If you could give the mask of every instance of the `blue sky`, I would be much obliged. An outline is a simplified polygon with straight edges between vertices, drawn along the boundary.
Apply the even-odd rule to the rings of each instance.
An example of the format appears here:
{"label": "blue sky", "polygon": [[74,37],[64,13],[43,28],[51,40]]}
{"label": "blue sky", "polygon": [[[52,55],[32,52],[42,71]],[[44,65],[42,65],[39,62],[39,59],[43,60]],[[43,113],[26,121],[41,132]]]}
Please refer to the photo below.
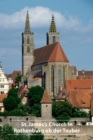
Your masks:
{"label": "blue sky", "polygon": [[41,0],[0,0],[0,60],[2,63],[3,69],[5,73],[10,73],[14,70],[21,70],[21,45],[22,41],[21,38],[21,34],[24,30],[26,14],[27,9],[29,12],[31,27],[31,31],[34,32],[34,40],[35,48],[41,47],[46,45],[46,34],[49,30],[52,15],[54,13],[57,30],[60,34],[60,43],[66,55],[70,62],[70,65],[72,65],[76,66],[78,70],[93,70],[93,0]]}

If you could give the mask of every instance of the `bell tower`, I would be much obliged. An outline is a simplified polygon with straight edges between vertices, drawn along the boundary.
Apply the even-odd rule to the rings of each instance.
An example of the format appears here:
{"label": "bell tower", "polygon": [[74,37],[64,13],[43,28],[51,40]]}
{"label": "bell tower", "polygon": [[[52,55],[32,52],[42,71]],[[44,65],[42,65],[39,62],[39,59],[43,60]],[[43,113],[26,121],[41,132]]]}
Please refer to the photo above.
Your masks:
{"label": "bell tower", "polygon": [[25,76],[30,69],[31,71],[31,65],[33,64],[34,58],[34,53],[33,55],[34,49],[34,39],[33,38],[34,34],[35,33],[31,32],[30,28],[30,24],[28,11],[27,10],[26,20],[24,33],[23,31],[22,36],[22,75]]}
{"label": "bell tower", "polygon": [[56,42],[59,42],[59,37],[60,35],[58,31],[57,33],[56,26],[54,18],[54,15],[52,15],[52,18],[49,31],[50,32],[46,33],[46,37],[48,37],[46,39],[47,45],[52,44]]}

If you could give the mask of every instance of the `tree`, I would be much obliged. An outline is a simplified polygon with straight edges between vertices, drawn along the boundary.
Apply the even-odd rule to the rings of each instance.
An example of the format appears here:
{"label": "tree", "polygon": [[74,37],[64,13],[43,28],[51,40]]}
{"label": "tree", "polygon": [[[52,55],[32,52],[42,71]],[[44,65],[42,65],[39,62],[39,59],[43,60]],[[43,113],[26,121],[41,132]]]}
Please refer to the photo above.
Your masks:
{"label": "tree", "polygon": [[8,125],[10,124],[5,124],[2,129],[2,138],[5,140],[15,140],[13,136],[14,135],[14,131],[12,127],[13,126]]}
{"label": "tree", "polygon": [[3,102],[5,109],[5,110],[10,111],[18,107],[18,105],[15,98],[11,96],[12,97],[6,98],[4,99]]}
{"label": "tree", "polygon": [[21,100],[18,96],[17,90],[15,88],[11,88],[13,89],[10,89],[8,93],[8,97],[3,100],[3,103],[6,111],[10,111],[16,108],[18,108],[18,104],[22,101]]}
{"label": "tree", "polygon": [[69,121],[70,118],[72,114],[72,105],[65,101],[55,101],[54,103],[53,101],[52,110],[52,114],[58,121],[59,122],[65,122]]}
{"label": "tree", "polygon": [[12,96],[13,97],[18,97],[17,89],[15,88],[11,88],[8,92],[8,97]]}
{"label": "tree", "polygon": [[21,82],[22,75],[18,75],[15,79],[15,83],[19,84],[19,82]]}
{"label": "tree", "polygon": [[36,139],[40,140],[44,140],[44,135],[40,132],[36,132],[34,133],[30,136],[30,140],[38,140]]}
{"label": "tree", "polygon": [[36,87],[31,87],[29,90],[28,94],[27,94],[29,99],[30,99],[32,105],[34,105],[36,103],[37,104],[38,102],[39,104],[41,100],[44,92],[44,89],[43,88],[39,86],[34,86]]}

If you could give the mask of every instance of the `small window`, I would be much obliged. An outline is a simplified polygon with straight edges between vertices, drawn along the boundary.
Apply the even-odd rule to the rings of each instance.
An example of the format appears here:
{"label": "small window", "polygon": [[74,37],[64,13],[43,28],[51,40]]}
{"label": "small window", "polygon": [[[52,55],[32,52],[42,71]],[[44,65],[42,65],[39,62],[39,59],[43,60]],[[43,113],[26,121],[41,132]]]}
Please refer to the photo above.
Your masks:
{"label": "small window", "polygon": [[45,106],[48,107],[48,105]]}
{"label": "small window", "polygon": [[29,38],[27,38],[27,44],[29,44]]}
{"label": "small window", "polygon": [[30,47],[28,45],[27,47],[27,53],[31,52],[30,51]]}
{"label": "small window", "polygon": [[26,121],[28,121],[28,118],[26,118]]}
{"label": "small window", "polygon": [[3,92],[5,91],[1,91],[1,94],[5,93]]}
{"label": "small window", "polygon": [[3,88],[4,88],[4,85],[1,85],[0,87]]}

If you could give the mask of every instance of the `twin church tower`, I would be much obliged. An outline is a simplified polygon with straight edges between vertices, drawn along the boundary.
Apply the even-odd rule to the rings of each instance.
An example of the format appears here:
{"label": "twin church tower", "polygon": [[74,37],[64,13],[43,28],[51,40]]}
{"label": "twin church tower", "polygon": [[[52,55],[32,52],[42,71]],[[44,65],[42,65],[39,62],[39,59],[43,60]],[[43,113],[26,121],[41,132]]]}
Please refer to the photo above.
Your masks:
{"label": "twin church tower", "polygon": [[22,82],[26,82],[29,89],[32,85],[33,86],[39,85],[43,87],[47,90],[51,97],[55,96],[60,90],[60,87],[64,85],[65,85],[65,80],[68,79],[73,79],[73,76],[75,79],[76,73],[74,73],[72,68],[73,67],[69,66],[69,61],[66,56],[59,42],[59,38],[60,34],[57,32],[55,23],[54,18],[54,16],[52,16],[52,18],[50,26],[49,31],[46,35],[46,46],[44,46],[40,48],[35,49],[34,46],[34,34],[32,31],[31,33],[30,24],[29,16],[28,11],[26,17],[25,29],[23,33],[22,34],[22,73],[23,77],[22,78]]}
{"label": "twin church tower", "polygon": [[[22,34],[22,75],[25,76],[30,70],[35,58],[34,55],[34,34],[35,33],[31,32],[30,25],[30,23],[28,11],[27,10],[26,20],[24,32]],[[54,16],[52,16],[52,19],[49,31],[46,35],[46,39],[47,45],[52,44],[56,42],[59,42],[59,34],[56,29],[55,21],[54,20]]]}

